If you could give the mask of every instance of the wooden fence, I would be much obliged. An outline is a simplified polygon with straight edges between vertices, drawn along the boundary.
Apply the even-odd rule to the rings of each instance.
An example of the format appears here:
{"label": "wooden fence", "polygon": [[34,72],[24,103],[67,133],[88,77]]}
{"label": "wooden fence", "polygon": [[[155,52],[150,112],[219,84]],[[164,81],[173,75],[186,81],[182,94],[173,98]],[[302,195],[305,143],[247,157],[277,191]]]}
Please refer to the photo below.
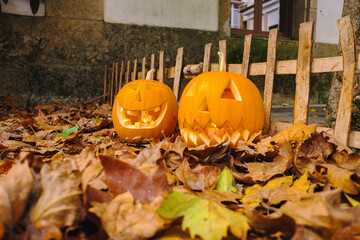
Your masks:
{"label": "wooden fence", "polygon": [[[344,17],[338,20],[342,56],[337,56],[322,58],[312,58],[313,28],[315,23],[311,22],[301,23],[299,31],[298,59],[290,60],[276,61],[277,35],[278,29],[270,29],[266,62],[249,63],[252,35],[245,35],[243,59],[241,64],[227,64],[227,71],[241,74],[247,77],[252,76],[265,75],[264,95],[265,121],[263,132],[267,134],[273,134],[288,127],[299,121],[307,124],[309,108],[310,78],[310,73],[325,73],[342,71],[342,87],[336,119],[335,128],[318,127],[318,131],[326,131],[334,136],[340,144],[360,149],[360,131],[350,131],[351,109],[355,71],[360,69],[360,61],[356,61],[360,55],[356,51],[356,41],[352,24],[350,17]],[[164,51],[159,51],[159,63],[157,68],[155,54],[151,55],[150,69],[154,68],[158,69],[151,78],[162,82],[166,79],[173,79],[173,91],[178,99],[180,80],[186,78],[192,78],[203,72],[219,70],[219,63],[211,63],[211,56],[212,44],[205,44],[203,63],[183,66],[184,47],[179,48],[177,53],[175,66],[166,69],[164,63]],[[296,74],[296,85],[293,123],[277,121],[271,121],[271,113],[274,79],[274,74]],[[107,101],[113,104],[114,98],[121,86],[134,79],[144,79],[146,75],[146,67],[148,59],[143,57],[141,71],[138,71],[138,61],[116,62],[105,66],[104,87],[104,94],[108,94]],[[223,53],[226,60],[226,41],[222,39],[219,43],[219,51]]]}

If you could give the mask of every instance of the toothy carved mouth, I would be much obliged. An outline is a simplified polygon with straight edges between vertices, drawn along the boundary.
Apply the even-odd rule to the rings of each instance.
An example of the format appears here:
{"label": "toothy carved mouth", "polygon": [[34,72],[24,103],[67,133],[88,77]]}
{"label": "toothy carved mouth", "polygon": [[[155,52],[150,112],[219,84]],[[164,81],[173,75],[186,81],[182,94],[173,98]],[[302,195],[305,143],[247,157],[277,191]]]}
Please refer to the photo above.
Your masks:
{"label": "toothy carved mouth", "polygon": [[235,131],[230,124],[226,122],[221,126],[217,126],[210,120],[205,129],[202,129],[196,121],[194,121],[194,126],[192,129],[187,123],[185,119],[184,124],[184,128],[180,130],[182,136],[187,143],[190,147],[199,146],[205,144],[207,147],[217,145],[227,141],[231,138],[230,143],[232,145],[236,145],[239,140],[248,140],[250,136],[250,133],[246,127],[242,126],[242,123]]}
{"label": "toothy carved mouth", "polygon": [[130,128],[154,128],[158,126],[161,122],[164,116],[167,109],[167,104],[165,101],[164,103],[157,107],[146,110],[128,110],[120,106],[118,107],[120,108],[118,112],[120,113],[120,123],[123,127]]}

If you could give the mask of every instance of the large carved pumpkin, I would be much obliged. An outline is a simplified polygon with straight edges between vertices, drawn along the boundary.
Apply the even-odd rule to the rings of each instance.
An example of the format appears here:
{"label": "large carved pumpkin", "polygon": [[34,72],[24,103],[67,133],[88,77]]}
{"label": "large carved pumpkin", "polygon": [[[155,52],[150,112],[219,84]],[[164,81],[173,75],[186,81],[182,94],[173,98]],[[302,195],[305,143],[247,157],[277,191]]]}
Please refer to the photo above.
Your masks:
{"label": "large carved pumpkin", "polygon": [[243,76],[235,73],[224,72],[225,66],[223,59],[220,65],[220,71],[209,72],[201,74],[191,80],[185,88],[182,94],[179,105],[179,113],[178,122],[180,131],[183,138],[187,143],[189,147],[196,147],[201,145],[210,146],[216,145],[231,139],[231,146],[236,145],[239,140],[248,140],[251,134],[255,133],[262,130],[264,122],[264,108],[262,98],[258,89],[250,80]]}
{"label": "large carved pumpkin", "polygon": [[[126,84],[118,93],[115,99],[112,112],[114,128],[121,139],[131,143],[138,142],[144,142],[152,138],[161,139],[165,136],[170,136],[173,132],[176,126],[177,120],[178,108],[177,101],[174,94],[170,88],[164,84],[160,82],[152,80],[136,80]],[[150,70],[147,76],[150,76],[151,72]]]}

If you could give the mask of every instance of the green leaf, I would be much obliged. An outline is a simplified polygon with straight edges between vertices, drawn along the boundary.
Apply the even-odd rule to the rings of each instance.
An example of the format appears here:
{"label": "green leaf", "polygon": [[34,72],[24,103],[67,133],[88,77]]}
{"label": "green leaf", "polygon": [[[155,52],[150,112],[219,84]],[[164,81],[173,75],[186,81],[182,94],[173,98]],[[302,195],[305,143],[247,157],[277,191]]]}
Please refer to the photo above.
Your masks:
{"label": "green leaf", "polygon": [[79,126],[74,126],[74,127],[66,129],[64,129],[61,133],[57,134],[62,137],[67,138],[71,135],[70,134],[74,133],[76,134],[79,128]]}
{"label": "green leaf", "polygon": [[160,216],[167,219],[175,219],[183,217],[182,224],[182,230],[185,231],[188,229],[192,239],[197,235],[206,240],[220,240],[227,235],[228,228],[232,233],[232,234],[239,238],[246,239],[247,233],[249,229],[248,218],[240,213],[236,212],[209,200],[200,198],[194,195],[180,193],[178,192],[172,192],[167,197],[157,211]]}
{"label": "green leaf", "polygon": [[93,123],[97,126],[101,125],[102,121],[102,119],[101,118],[97,116],[97,117],[91,119]]}
{"label": "green leaf", "polygon": [[216,190],[221,191],[231,191],[235,193],[237,192],[237,189],[233,185],[234,180],[233,175],[230,169],[226,166],[225,167],[219,177],[219,179],[217,185]]}

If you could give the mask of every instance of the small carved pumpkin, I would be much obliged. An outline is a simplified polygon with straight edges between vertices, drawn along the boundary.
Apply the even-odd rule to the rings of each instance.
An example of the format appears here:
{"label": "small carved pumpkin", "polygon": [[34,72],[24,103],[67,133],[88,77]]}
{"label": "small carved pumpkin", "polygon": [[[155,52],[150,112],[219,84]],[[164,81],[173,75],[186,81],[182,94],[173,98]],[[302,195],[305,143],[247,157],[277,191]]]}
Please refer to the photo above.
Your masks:
{"label": "small carved pumpkin", "polygon": [[224,71],[225,62],[221,53],[219,53],[221,61],[220,66],[220,71],[209,72],[201,74],[190,81],[185,88],[182,94],[179,105],[179,115],[178,122],[180,131],[183,138],[187,143],[189,147],[196,147],[204,144],[207,147],[219,144],[231,139],[231,146],[236,145],[239,140],[248,140],[251,134],[258,132],[263,129],[264,119],[264,110],[263,101],[260,93],[256,86],[248,79],[241,75]]}
{"label": "small carved pumpkin", "polygon": [[160,139],[166,136],[170,136],[176,127],[178,108],[177,101],[173,92],[168,86],[160,82],[152,80],[148,80],[150,75],[155,70],[150,70],[145,80],[137,80],[127,83],[118,93],[115,99],[112,112],[114,128],[121,139],[131,143],[140,142],[144,142],[151,138]]}

